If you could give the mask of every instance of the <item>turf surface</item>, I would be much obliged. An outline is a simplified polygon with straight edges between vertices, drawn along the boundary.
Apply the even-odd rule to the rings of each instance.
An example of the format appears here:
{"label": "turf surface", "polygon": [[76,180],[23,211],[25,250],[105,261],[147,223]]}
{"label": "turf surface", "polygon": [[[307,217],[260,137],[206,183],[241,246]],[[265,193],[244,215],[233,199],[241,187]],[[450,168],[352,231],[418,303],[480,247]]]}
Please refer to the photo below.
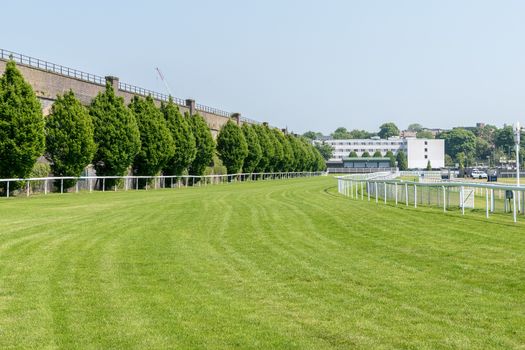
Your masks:
{"label": "turf surface", "polygon": [[335,179],[324,177],[169,190],[72,194],[0,200],[0,349],[27,348],[153,349],[172,348],[248,349],[255,348],[311,349],[336,348],[388,349],[393,348],[422,349],[522,348],[525,343],[525,225],[496,215],[486,221],[480,212],[461,217],[458,213],[444,214],[437,209],[416,209],[350,200],[337,194]]}

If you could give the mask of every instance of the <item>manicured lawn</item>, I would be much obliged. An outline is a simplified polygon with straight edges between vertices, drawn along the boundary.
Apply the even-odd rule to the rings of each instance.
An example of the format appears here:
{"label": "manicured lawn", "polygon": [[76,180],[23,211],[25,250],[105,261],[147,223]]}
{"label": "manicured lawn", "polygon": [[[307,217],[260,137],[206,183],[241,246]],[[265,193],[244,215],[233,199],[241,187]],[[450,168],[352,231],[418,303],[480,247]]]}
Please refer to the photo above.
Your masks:
{"label": "manicured lawn", "polygon": [[157,349],[170,348],[250,349],[254,348],[311,349],[337,348],[344,349],[461,349],[522,348],[525,343],[525,223],[513,224],[508,216],[495,215],[488,221],[477,211],[462,218],[457,212],[444,214],[438,209],[396,207],[345,198],[336,193],[336,180],[324,177],[169,190],[72,194],[0,200],[0,349],[21,348]]}

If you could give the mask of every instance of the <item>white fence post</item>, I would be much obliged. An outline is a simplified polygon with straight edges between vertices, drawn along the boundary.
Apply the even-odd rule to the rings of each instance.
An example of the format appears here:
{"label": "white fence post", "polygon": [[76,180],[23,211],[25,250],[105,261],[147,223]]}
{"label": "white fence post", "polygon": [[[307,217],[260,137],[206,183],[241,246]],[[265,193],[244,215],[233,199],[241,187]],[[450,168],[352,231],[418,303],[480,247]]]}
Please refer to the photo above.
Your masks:
{"label": "white fence post", "polygon": [[463,216],[465,211],[464,208],[465,210],[464,206],[465,208],[464,201],[465,201],[464,196],[464,186],[461,186],[460,193],[460,201],[462,212],[462,214]]}
{"label": "white fence post", "polygon": [[446,191],[445,186],[442,186],[443,200],[443,211],[446,212]]}
{"label": "white fence post", "polygon": [[489,218],[489,189],[487,188],[485,192],[486,196],[486,218]]}
{"label": "white fence post", "polygon": [[395,204],[397,207],[398,203],[398,191],[397,182],[396,182],[394,187],[395,195]]}
{"label": "white fence post", "polygon": [[414,184],[414,208],[417,208],[417,186],[418,185]]}
{"label": "white fence post", "polygon": [[516,207],[516,201],[517,191],[512,191],[513,203],[513,220],[515,224],[517,222]]}

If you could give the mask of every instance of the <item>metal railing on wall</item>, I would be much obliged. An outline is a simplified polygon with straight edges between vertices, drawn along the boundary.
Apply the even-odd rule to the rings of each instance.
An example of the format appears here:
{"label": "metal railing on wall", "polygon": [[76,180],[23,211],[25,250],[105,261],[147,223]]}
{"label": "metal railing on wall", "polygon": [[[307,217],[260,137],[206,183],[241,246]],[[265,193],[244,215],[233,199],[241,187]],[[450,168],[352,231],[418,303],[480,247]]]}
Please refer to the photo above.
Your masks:
{"label": "metal railing on wall", "polygon": [[[277,180],[326,175],[326,172],[274,172],[272,173],[248,173],[194,176],[190,175],[174,176],[97,176],[63,177],[20,178],[0,179],[0,189],[3,189],[4,197],[8,198],[12,196],[14,185],[17,182],[17,194],[28,196],[39,193],[46,195],[52,192],[62,193],[87,191],[90,192],[97,191],[140,190],[170,188],[172,189],[184,187],[207,186],[221,184],[228,184],[236,182],[246,182],[268,180]],[[74,185],[67,187],[68,181],[75,181]]]}
{"label": "metal railing on wall", "polygon": [[[58,74],[72,78],[101,85],[105,85],[106,81],[105,77],[92,74],[43,60],[4,49],[0,49],[0,59],[7,60],[12,60],[19,64]],[[119,90],[143,96],[151,95],[155,99],[162,101],[169,101],[169,95],[164,94],[151,90],[125,83],[119,81]],[[227,118],[231,117],[231,113],[223,110],[200,104],[196,104],[195,108],[199,111],[213,114]],[[172,97],[175,104],[182,106],[186,106],[184,99]],[[241,120],[249,123],[260,124],[259,122],[251,119],[241,117]]]}
{"label": "metal railing on wall", "polygon": [[198,104],[195,105],[196,110],[221,116],[228,118],[232,115],[230,114],[232,113],[218,109],[204,105]]}
{"label": "metal railing on wall", "polygon": [[100,76],[88,73],[67,67],[21,54],[7,50],[0,49],[0,59],[7,60],[12,60],[19,64],[66,76],[77,79],[101,85],[105,85],[105,78]]}
{"label": "metal railing on wall", "polygon": [[345,196],[355,199],[373,201],[380,203],[418,207],[439,207],[445,212],[452,210],[460,210],[462,215],[465,215],[465,210],[473,210],[482,209],[487,219],[493,213],[512,213],[513,221],[517,222],[518,214],[525,215],[525,187],[508,184],[500,184],[472,182],[449,181],[433,182],[420,182],[397,180],[391,179],[396,176],[392,173],[390,178],[386,177],[379,178],[373,174],[348,175],[337,177],[338,185],[338,192]]}
{"label": "metal railing on wall", "polygon": [[[150,90],[139,87],[121,82],[119,82],[119,90],[131,93],[138,95],[146,96],[150,96],[155,99],[166,102],[169,101],[170,96],[165,94],[160,93]],[[186,106],[185,100],[172,96],[173,102],[181,106]]]}

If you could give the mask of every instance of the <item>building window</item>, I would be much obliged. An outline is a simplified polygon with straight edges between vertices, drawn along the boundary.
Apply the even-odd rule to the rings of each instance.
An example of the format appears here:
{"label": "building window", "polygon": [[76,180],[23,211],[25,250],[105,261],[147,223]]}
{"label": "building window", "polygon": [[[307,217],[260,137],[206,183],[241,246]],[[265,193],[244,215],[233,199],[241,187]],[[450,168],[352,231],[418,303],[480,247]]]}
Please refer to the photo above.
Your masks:
{"label": "building window", "polygon": [[428,159],[428,155],[425,155],[424,158],[427,159]]}
{"label": "building window", "polygon": [[427,145],[428,145],[428,141],[424,141],[424,144]]}
{"label": "building window", "polygon": [[428,148],[425,148],[424,151],[427,152],[428,152]]}

